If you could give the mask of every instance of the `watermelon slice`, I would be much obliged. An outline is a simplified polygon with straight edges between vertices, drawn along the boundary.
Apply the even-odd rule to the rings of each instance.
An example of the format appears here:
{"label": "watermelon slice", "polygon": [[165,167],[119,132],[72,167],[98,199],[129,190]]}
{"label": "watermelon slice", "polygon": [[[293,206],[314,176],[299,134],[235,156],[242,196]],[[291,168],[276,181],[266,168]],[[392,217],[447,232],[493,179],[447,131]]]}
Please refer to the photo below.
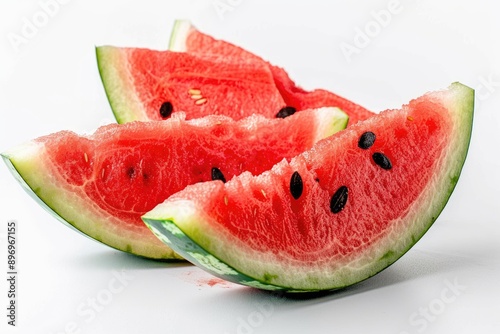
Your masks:
{"label": "watermelon slice", "polygon": [[159,51],[137,48],[123,48],[108,46],[96,47],[96,53],[100,75],[115,117],[119,123],[123,123],[136,120],[142,121],[167,119],[175,112],[184,112],[187,119],[199,118],[207,115],[216,114],[227,115],[237,120],[256,113],[273,118],[285,104],[279,92],[275,87],[273,77],[268,67],[260,62],[249,59],[237,59],[220,62],[218,57],[208,55],[202,56],[169,51]]}
{"label": "watermelon slice", "polygon": [[411,102],[400,110],[389,110],[351,127],[317,143],[312,149],[288,161],[281,161],[269,171],[257,176],[244,173],[224,184],[218,181],[193,185],[174,195],[143,217],[144,221],[159,238],[188,260],[219,277],[241,284],[271,290],[306,291],[338,289],[371,277],[397,260],[417,242],[435,221],[447,202],[457,182],[466,157],[472,128],[474,92],[467,87],[455,82],[446,90],[429,93]]}
{"label": "watermelon slice", "polygon": [[176,20],[171,35],[169,49],[175,51],[186,52],[199,55],[204,55],[213,54],[219,56],[221,61],[232,59],[249,59],[261,62],[268,66],[273,76],[275,84],[287,105],[298,110],[328,106],[332,106],[337,107],[345,111],[349,116],[349,123],[354,124],[370,117],[374,114],[363,107],[352,102],[342,97],[323,89],[316,89],[312,91],[307,91],[297,86],[290,78],[284,69],[273,65],[267,62],[260,57],[250,52],[228,42],[216,39],[198,30],[187,20]]}
{"label": "watermelon slice", "polygon": [[324,108],[316,110],[304,111],[285,119],[267,119],[257,114],[237,122],[223,116],[210,116],[200,119],[186,121],[180,112],[165,122],[133,122],[122,125],[114,124],[100,128],[92,136],[79,136],[72,132],[65,131],[39,138],[3,154],[4,158],[14,174],[32,196],[63,222],[96,240],[117,249],[145,257],[161,259],[180,258],[173,251],[158,240],[143,223],[140,217],[172,194],[182,189],[189,184],[215,179],[228,180],[244,171],[258,174],[268,169],[284,158],[290,158],[311,147],[315,142],[344,128],[347,123],[347,115],[336,108]]}

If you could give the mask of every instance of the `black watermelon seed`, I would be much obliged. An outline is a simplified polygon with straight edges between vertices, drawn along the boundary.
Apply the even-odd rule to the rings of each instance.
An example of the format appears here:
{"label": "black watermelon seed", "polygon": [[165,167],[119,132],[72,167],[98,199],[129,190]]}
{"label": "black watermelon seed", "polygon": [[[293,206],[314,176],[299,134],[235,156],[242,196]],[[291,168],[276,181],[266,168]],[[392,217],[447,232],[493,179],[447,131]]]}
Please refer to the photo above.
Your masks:
{"label": "black watermelon seed", "polygon": [[385,170],[390,170],[392,167],[392,165],[390,161],[387,156],[386,157],[383,153],[377,152],[373,154],[372,157],[375,163]]}
{"label": "black watermelon seed", "polygon": [[276,114],[276,118],[285,118],[292,115],[296,112],[296,108],[289,106],[285,106]]}
{"label": "black watermelon seed", "polygon": [[129,167],[126,172],[128,177],[131,178],[135,177],[135,172],[136,174],[134,167]]}
{"label": "black watermelon seed", "polygon": [[211,171],[211,176],[212,180],[219,180],[223,182],[224,184],[226,181],[226,180],[222,172],[218,168],[214,167],[213,167]]}
{"label": "black watermelon seed", "polygon": [[173,106],[171,102],[167,101],[162,104],[160,108],[160,114],[163,119],[170,117],[170,114],[171,116],[173,110]]}
{"label": "black watermelon seed", "polygon": [[376,137],[374,133],[369,131],[368,132],[364,132],[360,137],[359,141],[358,142],[358,146],[363,149],[367,149],[373,145],[375,141]]}
{"label": "black watermelon seed", "polygon": [[347,202],[348,196],[348,188],[345,186],[341,186],[333,195],[330,202],[330,208],[331,212],[336,214],[343,210]]}
{"label": "black watermelon seed", "polygon": [[291,179],[290,180],[290,191],[294,199],[298,199],[301,195],[303,191],[303,184],[302,179],[300,175],[296,170],[292,175]]}

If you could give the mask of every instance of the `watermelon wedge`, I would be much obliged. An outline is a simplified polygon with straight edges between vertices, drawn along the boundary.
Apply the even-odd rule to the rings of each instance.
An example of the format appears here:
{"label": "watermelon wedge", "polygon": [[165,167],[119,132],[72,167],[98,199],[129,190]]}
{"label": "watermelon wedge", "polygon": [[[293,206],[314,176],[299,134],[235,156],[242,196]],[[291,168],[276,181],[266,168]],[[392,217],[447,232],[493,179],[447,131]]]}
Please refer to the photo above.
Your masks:
{"label": "watermelon wedge", "polygon": [[249,59],[237,59],[222,62],[216,57],[209,55],[202,56],[170,51],[159,51],[137,48],[123,48],[108,46],[96,47],[96,54],[100,75],[109,101],[116,119],[120,123],[138,120],[143,121],[168,119],[174,112],[185,112],[187,120],[214,114],[227,115],[237,120],[256,113],[273,118],[286,104],[274,84],[273,77],[268,67],[260,62]]}
{"label": "watermelon wedge", "polygon": [[159,238],[188,260],[215,275],[234,282],[263,289],[300,292],[343,288],[371,277],[397,260],[419,240],[435,221],[447,202],[459,178],[466,156],[471,135],[474,99],[474,90],[455,82],[448,89],[430,93],[414,100],[400,110],[389,110],[316,143],[313,148],[288,161],[281,161],[269,171],[257,176],[244,173],[226,183],[215,181],[189,186],[143,216],[143,220]]}
{"label": "watermelon wedge", "polygon": [[242,48],[225,41],[216,39],[200,31],[187,20],[176,20],[172,31],[169,45],[169,49],[173,51],[186,52],[199,55],[204,55],[213,54],[220,57],[220,61],[226,61],[230,59],[249,59],[257,61],[267,65],[272,73],[275,84],[286,104],[298,110],[328,106],[338,107],[344,111],[349,115],[349,123],[354,124],[370,117],[374,114],[361,106],[333,93],[323,89],[316,89],[312,91],[307,91],[297,86],[290,78],[285,70],[277,66],[271,64],[260,57]]}
{"label": "watermelon wedge", "polygon": [[60,132],[37,139],[6,152],[3,156],[14,175],[34,198],[64,223],[90,237],[114,248],[148,258],[163,259],[180,258],[173,251],[158,240],[143,223],[140,217],[172,194],[182,189],[189,184],[216,179],[226,181],[246,170],[256,175],[268,169],[284,158],[290,158],[311,147],[316,142],[346,127],[347,115],[336,108],[322,108],[298,113],[285,119],[267,119],[257,114],[237,122],[223,116],[210,116],[200,119],[186,121],[181,112],[162,122],[133,122],[121,125],[115,124],[100,128],[91,136],[81,136],[69,131]]}

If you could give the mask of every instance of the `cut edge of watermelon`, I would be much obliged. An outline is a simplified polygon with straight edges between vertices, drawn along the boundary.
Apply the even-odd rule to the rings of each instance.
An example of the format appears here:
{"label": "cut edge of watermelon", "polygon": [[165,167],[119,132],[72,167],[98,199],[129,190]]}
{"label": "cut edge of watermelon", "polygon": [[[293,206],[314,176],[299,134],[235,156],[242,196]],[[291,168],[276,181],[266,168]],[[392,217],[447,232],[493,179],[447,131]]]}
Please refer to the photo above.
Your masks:
{"label": "cut edge of watermelon", "polygon": [[[146,236],[143,242],[137,240],[132,248],[126,234],[122,231],[110,234],[109,230],[104,224],[93,224],[92,222],[98,220],[92,209],[84,210],[74,210],[73,207],[84,207],[88,204],[67,190],[59,186],[57,180],[47,177],[50,173],[36,163],[42,159],[44,149],[43,144],[32,141],[20,145],[0,154],[12,174],[26,192],[44,209],[66,226],[90,239],[115,249],[142,257],[160,260],[183,260],[181,256],[161,243],[157,243],[153,235],[149,240]],[[42,184],[36,181],[38,179],[47,181]],[[30,173],[22,173],[26,170],[30,170]]]}
{"label": "cut edge of watermelon", "polygon": [[[36,139],[16,146],[5,152],[1,153],[2,157],[11,173],[29,195],[41,206],[63,224],[93,240],[97,241],[112,248],[146,258],[165,260],[172,260],[183,259],[180,255],[168,248],[147,229],[141,229],[147,232],[138,236],[127,229],[119,229],[119,219],[111,216],[91,202],[81,198],[65,186],[65,180],[54,172],[54,165],[47,161],[47,152],[42,139]],[[314,143],[333,134],[345,128],[348,121],[348,116],[338,108],[324,107],[291,116],[291,118],[303,115],[307,118],[308,113],[314,118],[315,132],[311,131],[310,140]],[[241,121],[236,121],[226,116],[215,115],[187,121],[192,126],[204,126],[211,123],[225,121],[233,123],[241,122],[242,126],[251,127],[257,122],[263,122],[266,118],[260,115],[252,115]],[[179,113],[173,117],[180,120],[184,117]],[[276,122],[287,121],[285,120],[275,119]],[[109,125],[114,127],[119,125]]]}
{"label": "cut edge of watermelon", "polygon": [[[259,262],[256,254],[242,253],[243,249],[236,247],[223,254],[224,260],[216,252],[221,250],[217,239],[221,239],[220,233],[200,228],[210,225],[202,221],[207,218],[189,201],[165,202],[144,215],[143,219],[156,235],[163,235],[162,241],[167,242],[178,252],[195,264],[217,276],[233,282],[269,290],[286,290],[292,292],[326,290],[334,290],[354,284],[373,276],[391,265],[408,251],[429,229],[445,207],[459,179],[467,154],[471,137],[474,107],[474,90],[459,83],[454,83],[446,90],[428,93],[424,97],[436,99],[449,110],[453,126],[450,138],[450,143],[444,151],[436,171],[417,199],[409,208],[407,215],[403,217],[395,230],[377,242],[352,263],[355,266],[332,272],[324,282],[318,284],[317,277],[308,277],[308,273],[301,273],[306,276],[305,282],[301,281],[299,285],[289,284],[270,284],[270,280],[266,273],[280,272],[279,265]],[[214,192],[220,186],[217,182],[213,182]],[[237,263],[236,267],[228,263]]]}
{"label": "cut edge of watermelon", "polygon": [[[148,119],[145,109],[137,95],[129,69],[127,65],[126,52],[117,47],[109,46],[97,46],[95,49],[98,68],[101,80],[105,88],[105,92],[115,118],[118,123],[124,123],[132,121]],[[109,66],[105,64],[113,64],[113,66]],[[126,95],[122,92],[128,92]]]}

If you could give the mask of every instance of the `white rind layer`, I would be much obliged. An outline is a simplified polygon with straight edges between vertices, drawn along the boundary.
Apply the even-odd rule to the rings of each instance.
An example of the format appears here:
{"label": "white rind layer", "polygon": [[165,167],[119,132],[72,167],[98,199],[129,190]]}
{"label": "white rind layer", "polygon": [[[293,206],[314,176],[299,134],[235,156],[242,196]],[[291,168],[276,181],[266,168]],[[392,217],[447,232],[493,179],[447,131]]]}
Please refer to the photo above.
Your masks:
{"label": "white rind layer", "polygon": [[[100,46],[96,48],[96,55],[100,76],[104,86],[109,103],[116,119],[118,123],[125,123],[133,121],[149,121],[145,108],[138,97],[135,88],[132,75],[128,66],[129,62],[127,58],[129,53],[121,48],[110,46]],[[113,67],[108,65],[113,63]]]}

